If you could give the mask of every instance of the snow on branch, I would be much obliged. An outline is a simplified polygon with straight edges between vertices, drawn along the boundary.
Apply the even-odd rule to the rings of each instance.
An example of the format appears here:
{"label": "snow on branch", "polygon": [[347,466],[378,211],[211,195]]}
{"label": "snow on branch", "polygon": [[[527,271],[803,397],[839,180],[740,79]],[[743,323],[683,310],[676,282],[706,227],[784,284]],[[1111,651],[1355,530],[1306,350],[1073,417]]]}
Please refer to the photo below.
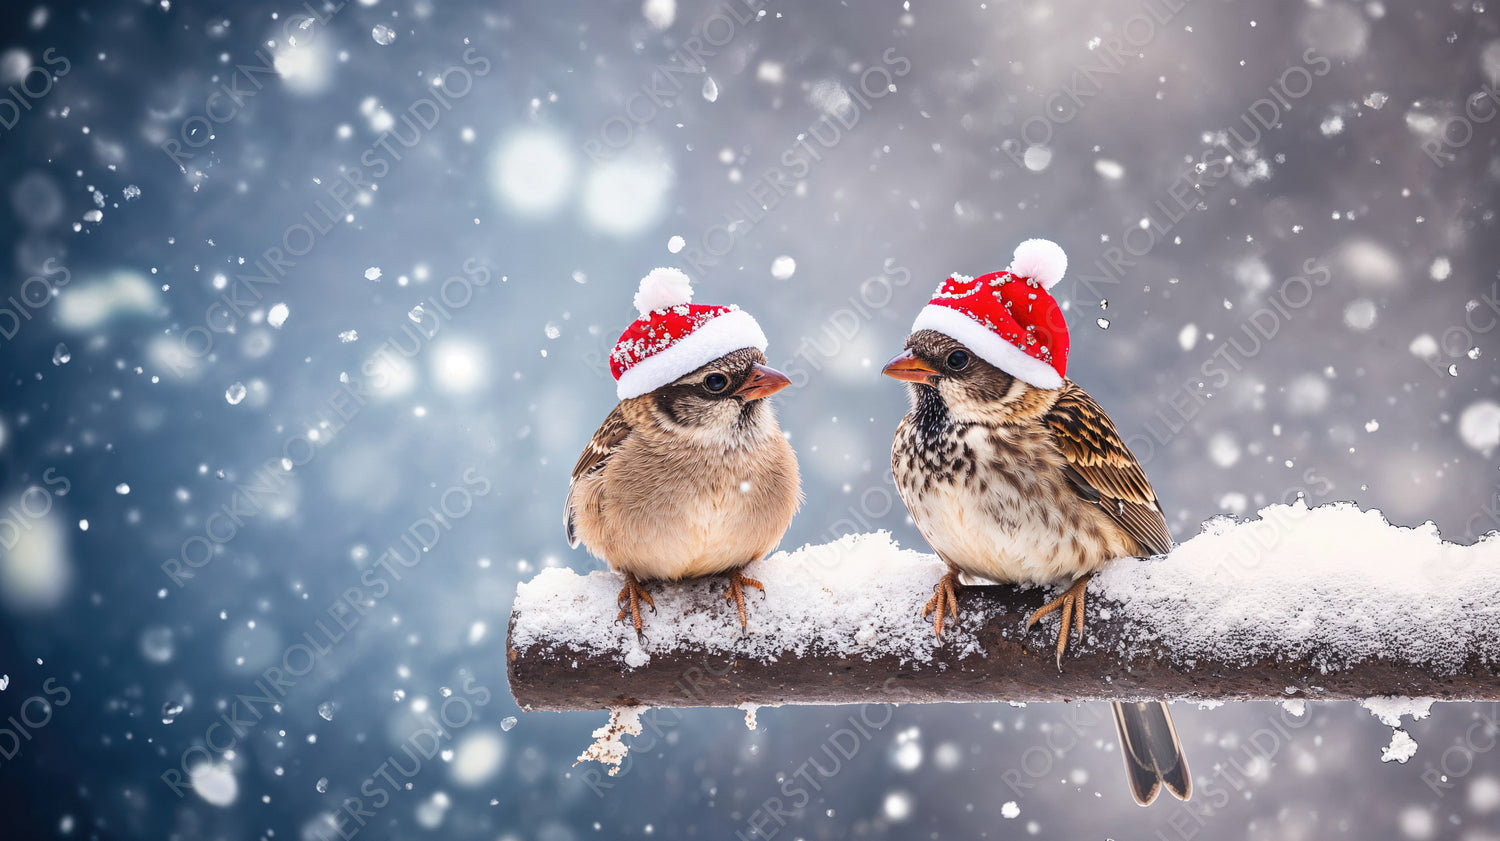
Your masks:
{"label": "snow on branch", "polygon": [[920,613],[945,567],[932,555],[900,549],[884,531],[776,554],[746,570],[766,585],[765,595],[751,594],[749,629],[743,632],[718,580],[650,585],[658,609],[646,617],[644,644],[614,616],[621,579],[612,573],[548,569],[517,589],[507,652],[511,691],[524,710],[576,710],[646,706],[735,706],[885,702],[1044,701],[1160,698],[1203,701],[1364,699],[1376,696],[1423,696],[1444,700],[1500,700],[1500,537],[1493,533],[1470,547],[1444,543],[1432,525],[1404,529],[1346,503],[1309,508],[1301,504],[1268,506],[1255,521],[1214,520],[1167,556],[1113,561],[1089,585],[1087,638],[1073,643],[1060,674],[1055,665],[1056,613],[1025,634],[1023,620],[1048,597],[1040,587],[968,586],[960,593],[960,618],[938,639]]}

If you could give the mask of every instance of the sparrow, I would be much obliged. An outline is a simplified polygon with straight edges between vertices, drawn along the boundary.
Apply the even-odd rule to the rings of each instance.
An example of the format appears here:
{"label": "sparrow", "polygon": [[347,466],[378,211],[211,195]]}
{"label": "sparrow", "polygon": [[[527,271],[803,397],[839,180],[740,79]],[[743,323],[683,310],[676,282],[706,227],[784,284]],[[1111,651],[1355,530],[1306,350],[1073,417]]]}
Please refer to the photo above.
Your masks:
{"label": "sparrow", "polygon": [[[767,398],[791,384],[789,378],[766,364],[764,337],[742,311],[688,306],[686,277],[671,277],[672,288],[643,303],[652,306],[623,337],[614,357],[624,396],[586,445],[573,470],[565,505],[566,537],[573,548],[580,544],[625,578],[616,622],[628,617],[639,636],[642,629],[641,603],[656,608],[643,583],[725,576],[742,627],[748,627],[745,588],[764,589],[763,583],[743,575],[744,566],[769,554],[780,541],[802,501],[798,463]],[[663,383],[655,384],[723,345],[744,344]],[[695,333],[714,339],[702,347],[693,344]],[[679,344],[698,353],[677,354]],[[644,370],[647,379],[631,378]],[[632,395],[649,384],[652,390]]]}
{"label": "sparrow", "polygon": [[[955,275],[920,315],[903,351],[888,362],[882,373],[908,383],[911,408],[898,427],[892,449],[892,469],[898,489],[917,527],[948,568],[921,615],[934,615],[934,630],[940,637],[946,614],[956,619],[961,573],[1000,583],[1067,586],[1061,595],[1029,616],[1027,628],[1056,611],[1062,616],[1055,657],[1060,670],[1071,632],[1084,633],[1086,584],[1096,569],[1114,558],[1163,554],[1173,546],[1160,504],[1141,467],[1102,408],[1084,389],[1065,377],[1067,329],[1046,288],[1059,280],[1066,261],[1054,244],[1033,240],[1019,248],[1011,269],[974,280]],[[1132,794],[1141,806],[1153,802],[1162,787],[1186,801],[1192,782],[1165,703],[1115,703],[1113,709]]]}

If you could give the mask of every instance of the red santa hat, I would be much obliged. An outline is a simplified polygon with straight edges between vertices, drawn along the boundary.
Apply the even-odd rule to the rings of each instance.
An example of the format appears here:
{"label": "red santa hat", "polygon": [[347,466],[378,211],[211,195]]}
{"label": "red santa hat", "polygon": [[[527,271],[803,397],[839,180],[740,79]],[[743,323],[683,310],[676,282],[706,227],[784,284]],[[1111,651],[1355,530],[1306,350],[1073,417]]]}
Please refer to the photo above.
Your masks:
{"label": "red santa hat", "polygon": [[610,357],[612,372],[617,381],[617,396],[622,400],[640,396],[672,382],[711,361],[734,351],[752,347],[764,352],[769,343],[755,319],[735,306],[696,305],[691,303],[693,294],[690,279],[676,268],[656,268],[641,280],[634,302],[640,316],[623,332]]}
{"label": "red santa hat", "polygon": [[972,279],[957,274],[947,279],[917,317],[912,332],[925,329],[940,332],[960,342],[989,363],[1038,388],[1057,389],[1066,375],[1069,335],[1062,311],[1048,290],[1060,281],[1067,267],[1067,257],[1059,245],[1043,239],[1030,239],[1017,246],[1010,268]]}

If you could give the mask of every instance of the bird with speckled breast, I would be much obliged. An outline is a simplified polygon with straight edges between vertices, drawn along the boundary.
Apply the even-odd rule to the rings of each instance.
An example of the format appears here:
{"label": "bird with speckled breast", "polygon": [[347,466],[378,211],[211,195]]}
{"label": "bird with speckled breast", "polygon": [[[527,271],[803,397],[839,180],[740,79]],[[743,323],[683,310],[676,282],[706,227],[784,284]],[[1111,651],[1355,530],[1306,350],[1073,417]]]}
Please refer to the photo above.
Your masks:
{"label": "bird with speckled breast", "polygon": [[641,603],[655,610],[654,600],[642,583],[724,575],[742,627],[748,623],[745,588],[765,589],[759,581],[742,575],[744,566],[769,554],[780,541],[802,501],[797,461],[767,398],[790,384],[788,377],[766,365],[767,339],[752,315],[735,307],[693,304],[690,280],[679,269],[657,268],[642,280],[634,301],[640,316],[623,332],[610,357],[620,401],[591,438],[574,468],[565,505],[565,532],[571,547],[582,545],[624,577],[617,622],[629,618],[638,636],[642,633]]}
{"label": "bird with speckled breast", "polygon": [[[1060,596],[1028,617],[1027,627],[1054,612],[1061,612],[1055,659],[1060,670],[1071,632],[1083,635],[1086,586],[1093,573],[1112,558],[1148,556],[1168,552],[1172,543],[1158,499],[1139,464],[1098,402],[1066,375],[1068,332],[1062,312],[1049,290],[1060,281],[1068,264],[1063,250],[1051,241],[1032,239],[1017,246],[1009,269],[975,278],[951,275],[919,314],[903,350],[884,367],[884,374],[908,383],[912,409],[898,426],[891,461],[898,489],[920,532],[949,568],[924,609],[923,617],[935,613],[934,630],[940,637],[946,613],[956,619],[960,573],[1000,583],[1067,586]],[[1178,737],[1164,702],[1112,703],[1132,796],[1143,806],[1152,802],[1163,787],[1185,801],[1191,793],[1191,780]]]}

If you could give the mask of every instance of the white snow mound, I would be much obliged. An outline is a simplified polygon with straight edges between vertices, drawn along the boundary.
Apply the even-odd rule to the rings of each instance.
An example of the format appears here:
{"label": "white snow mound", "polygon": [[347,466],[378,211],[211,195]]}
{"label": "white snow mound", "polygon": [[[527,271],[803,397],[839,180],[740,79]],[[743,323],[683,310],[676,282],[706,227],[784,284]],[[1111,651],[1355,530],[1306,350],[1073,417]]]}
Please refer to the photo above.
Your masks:
{"label": "white snow mound", "polygon": [[[1126,624],[1121,657],[1163,647],[1187,667],[1203,659],[1237,666],[1260,660],[1308,660],[1326,672],[1378,658],[1421,664],[1442,673],[1456,673],[1471,655],[1488,664],[1500,660],[1500,537],[1494,532],[1470,547],[1445,543],[1431,522],[1412,529],[1391,525],[1379,513],[1341,502],[1310,509],[1300,502],[1263,508],[1257,520],[1215,519],[1167,556],[1107,564],[1089,584],[1091,621],[1120,617]],[[645,616],[644,647],[628,624],[615,621],[621,577],[605,570],[582,575],[566,569],[548,569],[518,588],[511,645],[520,652],[536,647],[612,657],[628,668],[644,666],[653,654],[688,649],[725,652],[769,662],[810,653],[869,659],[890,655],[912,665],[931,662],[939,642],[921,613],[945,567],[932,555],[901,549],[885,531],[775,554],[746,568],[746,574],[765,583],[765,594],[747,589],[749,628],[742,632],[721,578],[668,585],[648,584],[658,610]],[[961,657],[983,654],[972,630],[984,616],[946,625],[941,643]]]}
{"label": "white snow mound", "polygon": [[[615,622],[622,577],[602,570],[583,575],[564,569],[547,569],[517,589],[511,645],[521,652],[536,646],[617,657],[628,667],[644,666],[653,654],[689,648],[734,653],[767,663],[812,652],[870,659],[896,654],[905,662],[930,662],[938,644],[930,621],[921,618],[921,609],[946,568],[935,556],[901,549],[885,531],[872,534],[850,535],[831,543],[776,554],[746,567],[745,574],[764,583],[766,593],[747,588],[748,629],[742,631],[732,602],[725,601],[722,578],[668,585],[646,584],[656,603],[656,612],[643,615],[644,649],[627,622]],[[979,653],[973,633],[945,625],[942,643],[964,653]]]}
{"label": "white snow mound", "polygon": [[1260,519],[1240,523],[1226,517],[1206,522],[1203,532],[1166,555],[1143,562],[1111,564],[1093,579],[1091,594],[1119,603],[1122,613],[1140,632],[1127,635],[1144,643],[1155,638],[1186,659],[1209,659],[1237,665],[1261,658],[1305,659],[1326,670],[1382,657],[1427,665],[1448,672],[1458,671],[1471,653],[1493,663],[1500,654],[1500,564],[1500,537],[1493,532],[1470,547],[1443,542],[1432,522],[1409,529],[1388,524],[1378,510],[1362,511],[1347,502],[1309,508],[1300,500],[1292,505],[1273,505],[1260,510]]}

